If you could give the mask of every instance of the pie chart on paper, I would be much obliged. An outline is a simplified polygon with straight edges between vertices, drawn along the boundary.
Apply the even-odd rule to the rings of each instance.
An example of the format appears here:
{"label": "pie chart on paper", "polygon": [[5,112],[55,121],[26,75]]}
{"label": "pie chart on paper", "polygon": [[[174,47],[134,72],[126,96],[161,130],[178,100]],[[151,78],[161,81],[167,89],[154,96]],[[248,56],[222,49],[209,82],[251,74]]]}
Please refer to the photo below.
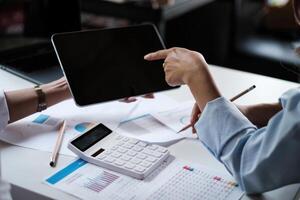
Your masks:
{"label": "pie chart on paper", "polygon": [[84,123],[80,123],[76,125],[75,125],[74,129],[79,132],[82,133],[93,125],[92,123],[88,122],[82,122]]}

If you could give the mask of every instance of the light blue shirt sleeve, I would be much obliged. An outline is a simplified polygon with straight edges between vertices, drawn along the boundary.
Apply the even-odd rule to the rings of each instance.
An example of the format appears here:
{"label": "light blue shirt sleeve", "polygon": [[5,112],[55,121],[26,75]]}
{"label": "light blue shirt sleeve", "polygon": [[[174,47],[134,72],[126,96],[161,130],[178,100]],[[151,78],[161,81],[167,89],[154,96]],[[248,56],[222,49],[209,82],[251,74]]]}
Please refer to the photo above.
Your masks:
{"label": "light blue shirt sleeve", "polygon": [[248,194],[260,193],[275,189],[285,185],[296,183],[300,183],[300,158],[299,154],[300,150],[300,92],[298,88],[287,92],[280,99],[284,109],[278,113],[271,119],[266,127],[258,129],[237,109],[235,105],[223,97],[213,100],[207,104],[199,120],[196,124],[196,127],[199,138],[217,159],[221,161],[238,182],[241,188]]}

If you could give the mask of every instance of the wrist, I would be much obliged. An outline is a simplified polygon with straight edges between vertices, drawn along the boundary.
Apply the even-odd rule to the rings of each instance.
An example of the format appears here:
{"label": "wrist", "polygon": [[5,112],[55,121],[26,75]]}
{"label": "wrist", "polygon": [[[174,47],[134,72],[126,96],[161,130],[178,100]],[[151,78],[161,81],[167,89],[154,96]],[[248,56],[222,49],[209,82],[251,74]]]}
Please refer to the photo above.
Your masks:
{"label": "wrist", "polygon": [[201,111],[203,111],[207,103],[221,96],[221,95],[210,73],[207,68],[207,70],[202,70],[202,72],[198,72],[196,75],[196,73],[188,78],[186,83],[190,89]]}
{"label": "wrist", "polygon": [[209,74],[208,67],[208,65],[205,60],[203,56],[198,54],[197,55],[198,57],[197,62],[190,64],[194,66],[191,70],[187,71],[183,77],[183,82],[188,85],[194,84],[196,82],[201,82],[205,81],[205,80]]}
{"label": "wrist", "polygon": [[60,81],[61,79],[60,80],[49,83],[41,86],[41,87],[44,92],[46,96],[46,102],[48,106],[49,106],[53,105],[62,101],[70,98],[71,96],[69,89],[69,88],[66,81]]}

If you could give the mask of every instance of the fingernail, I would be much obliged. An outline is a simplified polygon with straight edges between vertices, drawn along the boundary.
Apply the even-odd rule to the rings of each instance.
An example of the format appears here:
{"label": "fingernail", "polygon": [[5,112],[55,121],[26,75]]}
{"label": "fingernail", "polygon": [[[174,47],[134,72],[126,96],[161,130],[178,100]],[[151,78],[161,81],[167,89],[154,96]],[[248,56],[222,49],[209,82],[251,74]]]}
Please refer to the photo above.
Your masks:
{"label": "fingernail", "polygon": [[144,56],[144,60],[145,58],[146,60],[150,58],[151,57],[150,54],[148,54]]}

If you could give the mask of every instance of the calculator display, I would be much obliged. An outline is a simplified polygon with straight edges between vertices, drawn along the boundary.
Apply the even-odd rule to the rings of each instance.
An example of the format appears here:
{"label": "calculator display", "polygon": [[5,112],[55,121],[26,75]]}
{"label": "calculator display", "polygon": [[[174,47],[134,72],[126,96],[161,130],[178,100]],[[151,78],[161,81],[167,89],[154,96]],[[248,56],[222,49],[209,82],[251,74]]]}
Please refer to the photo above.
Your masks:
{"label": "calculator display", "polygon": [[111,130],[102,124],[100,124],[98,125],[82,135],[73,141],[71,143],[77,148],[82,151],[84,151],[86,150],[95,144],[108,135],[113,132]]}

